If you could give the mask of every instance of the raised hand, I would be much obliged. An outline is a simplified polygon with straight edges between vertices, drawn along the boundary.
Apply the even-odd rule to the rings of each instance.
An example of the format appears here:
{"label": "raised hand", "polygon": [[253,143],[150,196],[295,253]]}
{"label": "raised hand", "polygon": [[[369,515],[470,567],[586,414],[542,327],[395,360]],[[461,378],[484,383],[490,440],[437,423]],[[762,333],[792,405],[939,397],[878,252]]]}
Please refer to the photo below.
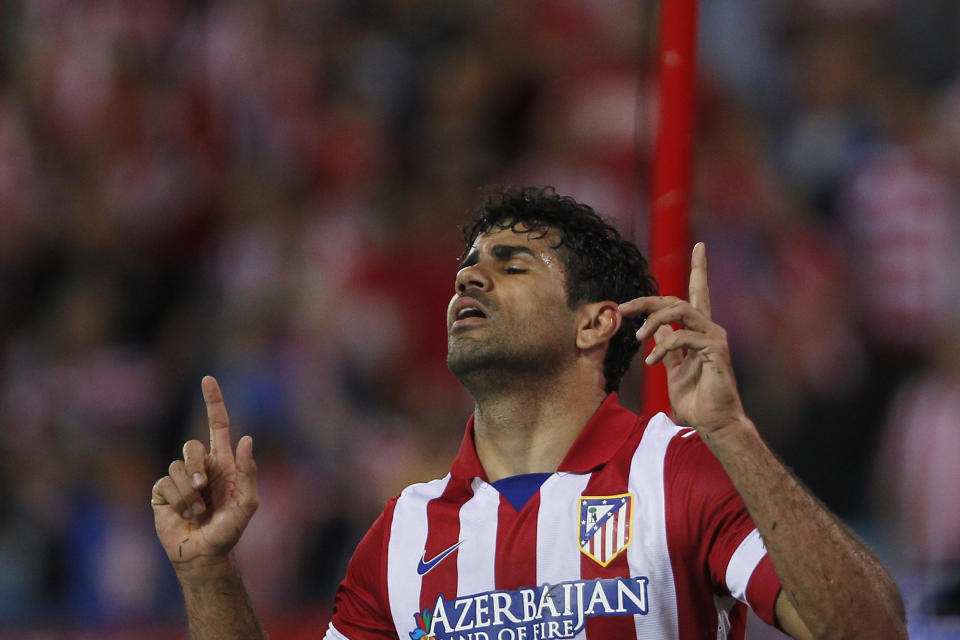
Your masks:
{"label": "raised hand", "polygon": [[234,454],[231,444],[228,415],[218,383],[213,377],[207,376],[201,382],[209,424],[210,438],[210,452],[197,440],[188,441],[183,448],[184,458],[175,460],[169,466],[168,475],[159,479],[153,486],[151,500],[158,536],[170,560],[178,569],[201,565],[205,562],[222,560],[237,542],[258,506],[256,470],[252,452],[253,441],[249,435],[241,438]]}
{"label": "raised hand", "polygon": [[[644,361],[650,366],[662,362],[666,368],[669,396],[678,422],[691,426],[707,436],[732,424],[747,421],[735,382],[725,330],[711,320],[706,254],[704,243],[697,243],[692,254],[689,288],[689,302],[675,297],[643,297],[621,304],[620,311],[625,316],[649,314],[636,336],[641,341],[653,336],[657,344]],[[678,323],[683,327],[675,331],[669,323]]]}

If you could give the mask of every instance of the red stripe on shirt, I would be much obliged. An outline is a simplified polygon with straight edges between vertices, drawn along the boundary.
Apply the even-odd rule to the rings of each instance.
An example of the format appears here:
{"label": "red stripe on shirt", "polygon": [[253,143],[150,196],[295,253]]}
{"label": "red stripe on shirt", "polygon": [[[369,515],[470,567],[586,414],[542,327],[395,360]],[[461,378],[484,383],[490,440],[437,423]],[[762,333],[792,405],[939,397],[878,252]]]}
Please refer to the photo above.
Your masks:
{"label": "red stripe on shirt", "polygon": [[540,495],[538,490],[519,513],[501,494],[498,512],[497,547],[495,573],[495,587],[499,590],[512,590],[537,584],[536,566],[537,544],[537,518],[540,505]]}
{"label": "red stripe on shirt", "polygon": [[396,638],[396,630],[389,614],[389,599],[387,591],[387,549],[396,501],[395,497],[387,502],[383,514],[378,518],[359,544],[350,562],[346,577],[337,589],[332,615],[332,623],[337,630],[351,638]]}
{"label": "red stripe on shirt", "polygon": [[[628,492],[629,465],[631,456],[617,456],[606,465],[602,473],[593,473],[582,495],[586,497],[619,495]],[[633,616],[600,617],[587,618],[585,627],[588,638],[608,638],[627,639],[636,637],[636,630]],[[606,567],[581,552],[581,577],[585,580],[616,578],[630,576],[630,572],[626,547]],[[601,558],[603,551],[609,552],[603,539],[598,546],[601,553],[593,554]],[[616,527],[617,514],[606,525]],[[614,545],[616,545],[616,535],[614,535]],[[604,536],[601,531],[597,536]],[[630,509],[636,508],[634,503]],[[628,450],[634,450],[634,445]],[[577,535],[577,531],[570,534]]]}
{"label": "red stripe on shirt", "polygon": [[[727,564],[742,540],[755,528],[740,498],[721,465],[697,435],[686,438],[674,437],[667,449],[664,471],[665,510],[668,545],[676,590],[679,633],[681,639],[715,636],[718,624],[714,596],[728,596],[724,583]],[[747,586],[756,590],[760,606],[751,603],[763,619],[774,614],[764,606],[774,599],[779,588],[779,582],[753,584],[752,580]],[[738,602],[730,614],[731,630],[729,638],[743,638],[745,631],[745,605]],[[703,571],[707,572],[714,589],[691,579]]]}
{"label": "red stripe on shirt", "polygon": [[[474,494],[469,484],[451,478],[442,495],[427,504],[427,516],[428,530],[424,556],[427,563],[458,542],[460,538],[460,525],[459,510]],[[420,611],[427,607],[432,608],[441,593],[447,601],[457,598],[457,575],[456,550],[451,555],[439,562],[422,577],[420,597]]]}

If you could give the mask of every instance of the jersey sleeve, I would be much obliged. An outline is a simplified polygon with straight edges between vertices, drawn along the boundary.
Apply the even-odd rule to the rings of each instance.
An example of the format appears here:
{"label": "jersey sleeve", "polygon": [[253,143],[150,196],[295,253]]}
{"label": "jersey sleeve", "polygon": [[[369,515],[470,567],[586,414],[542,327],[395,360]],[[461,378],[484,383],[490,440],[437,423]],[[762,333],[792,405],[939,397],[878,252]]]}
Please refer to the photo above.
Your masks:
{"label": "jersey sleeve", "polygon": [[694,430],[686,430],[674,437],[667,454],[666,480],[669,486],[668,509],[669,526],[685,540],[684,548],[695,560],[696,566],[703,568],[717,595],[730,595],[750,606],[759,617],[769,624],[775,625],[774,605],[781,587],[761,537],[742,500],[720,463]]}
{"label": "jersey sleeve", "polygon": [[345,577],[336,591],[332,620],[325,636],[325,640],[396,640],[398,636],[390,614],[386,574],[387,548],[391,521],[396,498],[387,503],[386,508],[360,542],[348,565]]}

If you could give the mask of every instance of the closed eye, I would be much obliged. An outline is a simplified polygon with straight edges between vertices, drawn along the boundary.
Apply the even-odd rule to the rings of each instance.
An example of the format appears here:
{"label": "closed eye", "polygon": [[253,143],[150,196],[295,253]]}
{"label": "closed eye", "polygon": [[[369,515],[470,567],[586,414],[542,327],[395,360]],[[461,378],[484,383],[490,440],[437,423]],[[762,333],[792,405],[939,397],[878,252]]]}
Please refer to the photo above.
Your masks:
{"label": "closed eye", "polygon": [[504,272],[508,274],[517,274],[524,273],[529,270],[524,268],[519,267],[511,266],[504,268]]}

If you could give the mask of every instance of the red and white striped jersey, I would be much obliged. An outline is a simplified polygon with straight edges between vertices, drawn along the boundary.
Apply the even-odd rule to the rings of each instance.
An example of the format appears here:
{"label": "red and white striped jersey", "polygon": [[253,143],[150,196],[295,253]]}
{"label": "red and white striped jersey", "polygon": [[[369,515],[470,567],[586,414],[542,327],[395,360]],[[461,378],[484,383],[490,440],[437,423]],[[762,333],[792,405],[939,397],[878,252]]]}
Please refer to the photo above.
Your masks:
{"label": "red and white striped jersey", "polygon": [[721,466],[693,429],[676,426],[663,413],[644,420],[620,406],[616,394],[609,394],[557,469],[519,512],[487,481],[473,444],[471,420],[451,472],[442,479],[410,486],[387,504],[384,512],[360,543],[337,592],[333,617],[326,636],[329,640],[380,638],[426,640],[683,639],[743,638],[747,602],[766,622],[773,623],[773,608],[780,586],[757,529]]}

